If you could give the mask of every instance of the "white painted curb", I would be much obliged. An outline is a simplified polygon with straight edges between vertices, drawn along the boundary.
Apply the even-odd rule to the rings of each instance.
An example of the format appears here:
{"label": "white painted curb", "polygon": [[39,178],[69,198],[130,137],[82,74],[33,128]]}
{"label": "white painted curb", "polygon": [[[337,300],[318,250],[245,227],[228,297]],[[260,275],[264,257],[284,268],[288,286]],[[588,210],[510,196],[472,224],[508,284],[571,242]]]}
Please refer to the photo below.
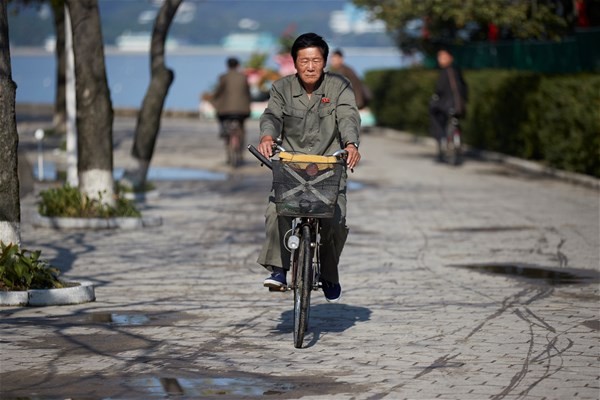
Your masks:
{"label": "white painted curb", "polygon": [[80,218],[58,217],[46,217],[36,214],[33,219],[33,226],[38,227],[58,229],[123,229],[125,230],[159,226],[162,225],[162,217],[146,217],[138,218],[130,217],[108,218]]}
{"label": "white painted curb", "polygon": [[38,306],[67,305],[78,304],[95,301],[95,290],[92,282],[85,281],[79,282],[65,282],[68,283],[76,283],[79,285],[64,288],[52,289],[33,289],[26,291],[16,291],[8,292],[0,291],[0,306]]}

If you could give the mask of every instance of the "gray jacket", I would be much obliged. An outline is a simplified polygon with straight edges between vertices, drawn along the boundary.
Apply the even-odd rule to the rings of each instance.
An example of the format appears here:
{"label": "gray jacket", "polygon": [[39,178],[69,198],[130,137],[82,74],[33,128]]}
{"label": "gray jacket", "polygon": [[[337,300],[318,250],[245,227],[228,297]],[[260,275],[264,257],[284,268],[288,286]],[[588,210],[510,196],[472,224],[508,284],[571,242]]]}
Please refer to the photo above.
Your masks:
{"label": "gray jacket", "polygon": [[283,146],[289,151],[320,155],[331,154],[344,147],[347,142],[359,142],[360,116],[355,101],[354,93],[349,81],[340,75],[326,72],[318,88],[314,90],[310,99],[296,75],[287,76],[276,81],[271,88],[268,105],[260,119],[261,138],[266,135],[275,138],[282,136]]}

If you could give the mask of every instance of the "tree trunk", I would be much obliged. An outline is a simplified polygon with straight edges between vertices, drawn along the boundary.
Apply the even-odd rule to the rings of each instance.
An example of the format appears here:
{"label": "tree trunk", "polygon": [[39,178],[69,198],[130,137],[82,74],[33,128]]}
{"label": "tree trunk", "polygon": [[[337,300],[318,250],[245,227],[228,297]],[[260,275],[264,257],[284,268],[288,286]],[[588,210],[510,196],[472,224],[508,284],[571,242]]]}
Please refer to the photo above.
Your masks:
{"label": "tree trunk", "polygon": [[112,136],[113,110],[106,76],[102,35],[97,0],[66,0],[68,6],[72,29],[74,59],[75,63],[77,113],[78,149],[78,166],[79,188],[80,192],[93,199],[98,199],[109,205],[113,205],[115,201],[114,196]]}
{"label": "tree trunk", "polygon": [[54,112],[53,126],[56,131],[62,133],[66,132],[66,71],[65,32],[65,28],[64,1],[52,1],[51,4],[53,9],[56,44],[55,50],[56,62],[56,86]]}
{"label": "tree trunk", "polygon": [[0,240],[6,244],[12,243],[20,245],[20,205],[18,171],[18,136],[16,122],[15,104],[16,100],[16,83],[12,80],[12,75],[9,44],[9,36],[7,12],[7,2],[0,0],[0,155]]}
{"label": "tree trunk", "polygon": [[132,150],[131,154],[137,163],[137,168],[126,170],[123,179],[123,183],[134,188],[143,188],[145,184],[148,170],[153,153],[160,126],[161,116],[168,91],[174,79],[174,72],[166,67],[164,60],[165,44],[168,31],[177,9],[183,0],[165,0],[156,18],[152,36],[150,61],[151,67],[151,80],[143,101],[138,117]]}

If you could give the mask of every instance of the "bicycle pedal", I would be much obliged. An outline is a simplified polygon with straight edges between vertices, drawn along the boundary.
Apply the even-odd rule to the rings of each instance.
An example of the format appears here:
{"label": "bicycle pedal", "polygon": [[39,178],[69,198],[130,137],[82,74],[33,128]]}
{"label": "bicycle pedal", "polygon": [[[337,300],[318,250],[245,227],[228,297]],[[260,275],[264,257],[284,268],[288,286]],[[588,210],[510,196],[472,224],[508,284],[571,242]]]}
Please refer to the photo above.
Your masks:
{"label": "bicycle pedal", "polygon": [[287,287],[282,287],[284,286],[277,288],[269,287],[269,292],[284,292],[288,290]]}

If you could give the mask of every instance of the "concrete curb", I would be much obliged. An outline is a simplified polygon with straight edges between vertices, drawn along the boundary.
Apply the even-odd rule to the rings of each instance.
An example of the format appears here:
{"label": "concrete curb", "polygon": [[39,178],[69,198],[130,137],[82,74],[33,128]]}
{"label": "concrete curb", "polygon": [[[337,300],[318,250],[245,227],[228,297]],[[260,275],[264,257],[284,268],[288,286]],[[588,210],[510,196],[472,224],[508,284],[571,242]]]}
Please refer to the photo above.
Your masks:
{"label": "concrete curb", "polygon": [[79,282],[65,282],[77,284],[78,285],[64,288],[50,289],[33,289],[26,291],[18,291],[0,292],[0,306],[40,306],[67,305],[78,304],[95,301],[95,290],[92,282],[88,281],[83,281]]}
{"label": "concrete curb", "polygon": [[132,218],[128,217],[118,218],[90,218],[46,217],[36,214],[33,218],[32,224],[36,227],[59,229],[118,229],[129,230],[150,227],[154,227],[162,225],[162,217],[152,217]]}
{"label": "concrete curb", "polygon": [[[546,166],[537,162],[526,160],[496,152],[481,150],[465,145],[465,152],[477,158],[486,161],[505,165],[514,169],[529,173],[552,177],[556,179],[574,184],[581,185],[596,190],[600,190],[600,180],[591,176],[578,173],[560,170]],[[414,143],[420,143],[429,147],[436,147],[437,144],[434,138],[415,135],[407,132],[394,130],[389,128],[378,128],[385,137],[400,137],[402,140]]]}
{"label": "concrete curb", "polygon": [[590,176],[573,172],[560,170],[546,166],[542,164],[494,152],[480,150],[472,148],[468,148],[470,153],[476,155],[477,157],[487,161],[499,163],[521,171],[547,176],[567,182],[588,187],[596,190],[600,190],[600,180]]}

